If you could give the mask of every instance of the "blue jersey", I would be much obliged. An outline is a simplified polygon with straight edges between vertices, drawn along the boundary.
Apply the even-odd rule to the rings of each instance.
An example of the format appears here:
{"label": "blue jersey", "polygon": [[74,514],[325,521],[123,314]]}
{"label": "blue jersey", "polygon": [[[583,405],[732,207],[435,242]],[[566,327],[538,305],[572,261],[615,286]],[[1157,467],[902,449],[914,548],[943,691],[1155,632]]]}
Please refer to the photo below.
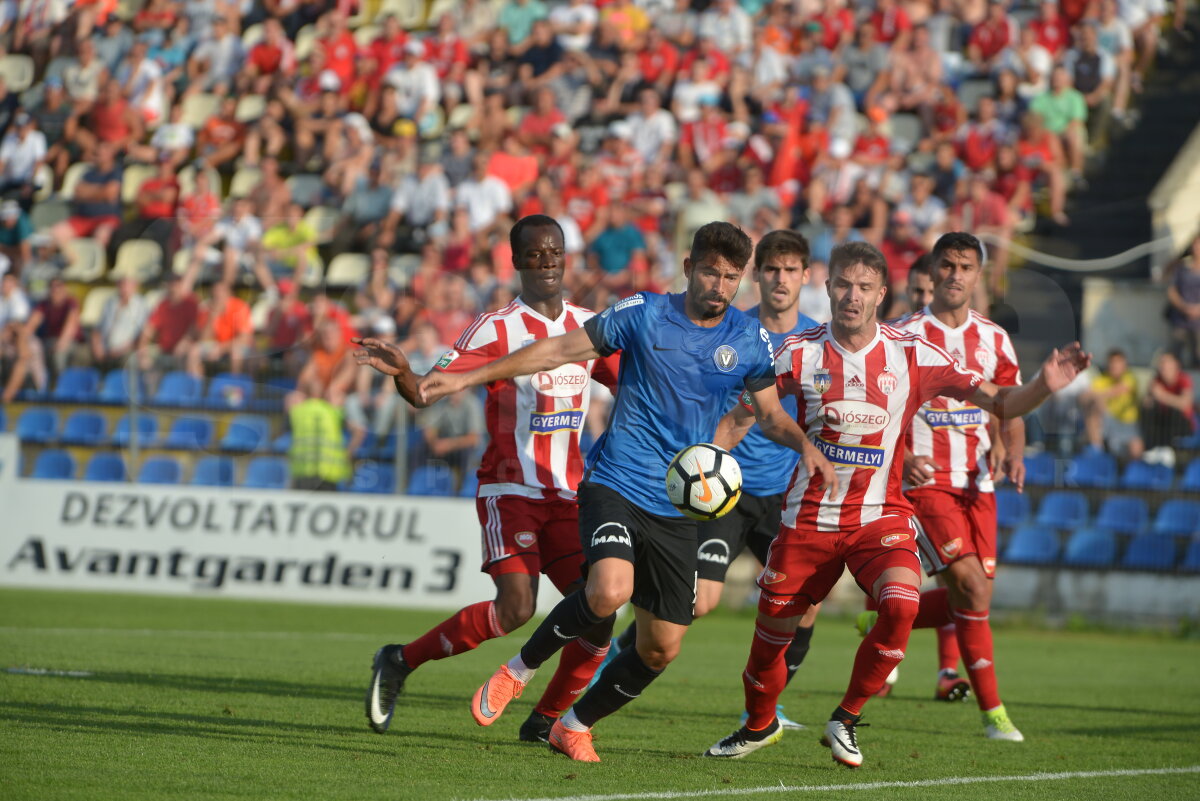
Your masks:
{"label": "blue jersey", "polygon": [[599,354],[606,355],[621,350],[619,388],[608,428],[589,453],[585,478],[613,489],[644,510],[663,516],[682,517],[667,499],[664,482],[669,462],[681,448],[712,440],[718,422],[745,388],[755,392],[774,383],[775,378],[769,337],[756,320],[731,307],[718,325],[708,328],[695,324],[685,315],[683,294],[669,295],[642,293],[627,298],[583,324]]}
{"label": "blue jersey", "polygon": [[[761,497],[785,492],[792,472],[799,458],[799,454],[790,448],[778,444],[768,439],[756,423],[732,452],[741,467],[743,478],[743,490],[748,494]],[[767,331],[773,351],[777,350],[787,337],[818,325],[815,321],[800,313],[795,328],[785,334]],[[780,398],[782,406],[793,419],[797,417],[798,403],[795,395],[785,395]],[[748,316],[759,320],[759,306],[746,312]]]}

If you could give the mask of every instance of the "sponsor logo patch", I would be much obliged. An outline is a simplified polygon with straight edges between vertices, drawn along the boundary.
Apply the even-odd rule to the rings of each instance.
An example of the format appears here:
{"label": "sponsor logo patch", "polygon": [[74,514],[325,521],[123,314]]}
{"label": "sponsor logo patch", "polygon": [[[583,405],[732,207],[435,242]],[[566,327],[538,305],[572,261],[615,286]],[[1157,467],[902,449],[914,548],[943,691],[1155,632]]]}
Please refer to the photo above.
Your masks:
{"label": "sponsor logo patch", "polygon": [[991,371],[995,366],[996,359],[994,353],[982,345],[975,348],[974,357],[981,370],[985,372]]}
{"label": "sponsor logo patch", "polygon": [[697,556],[698,560],[708,562],[724,565],[728,565],[730,560],[730,553],[728,545],[724,540],[714,538],[706,541],[700,545]]}
{"label": "sponsor logo patch", "polygon": [[884,464],[886,452],[882,447],[836,443],[818,437],[813,444],[834,464],[858,468],[873,469],[881,469]]}
{"label": "sponsor logo patch", "polygon": [[442,355],[435,364],[436,367],[441,368],[447,368],[460,354],[455,350],[451,350]]}
{"label": "sponsor logo patch", "polygon": [[879,654],[888,658],[900,660],[904,659],[905,655],[904,650],[894,649],[888,650],[878,650]]}
{"label": "sponsor logo patch", "polygon": [[881,538],[881,544],[886,547],[890,547],[892,546],[910,539],[910,535],[907,533],[892,533]]}
{"label": "sponsor logo patch", "polygon": [[878,375],[876,379],[877,385],[880,391],[885,395],[890,395],[895,391],[898,385],[898,377],[885,366],[883,372]]}
{"label": "sponsor logo patch", "polygon": [[514,537],[515,542],[522,548],[528,548],[536,542],[536,536],[534,532],[530,531],[523,531],[516,534]]}
{"label": "sponsor logo patch", "polygon": [[760,582],[764,584],[776,584],[786,580],[787,576],[770,568],[765,568],[760,575]]}
{"label": "sponsor logo patch", "polygon": [[865,384],[860,376],[854,375],[846,383],[846,389],[865,389]]}
{"label": "sponsor logo patch", "polygon": [[713,358],[718,369],[724,372],[728,372],[734,369],[738,362],[738,355],[736,349],[731,346],[726,344],[720,346],[714,351]]}
{"label": "sponsor logo patch", "polygon": [[813,371],[813,385],[817,393],[823,394],[830,389],[832,381],[830,371],[826,369],[818,369]]}
{"label": "sponsor logo patch", "polygon": [[534,434],[550,434],[560,431],[580,429],[584,421],[584,410],[575,408],[550,412],[532,412],[530,418],[530,432]]}
{"label": "sponsor logo patch", "polygon": [[819,414],[827,426],[840,433],[859,436],[876,434],[884,429],[890,421],[890,415],[886,410],[872,404],[850,400],[838,400],[824,405]]}
{"label": "sponsor logo patch", "polygon": [[926,408],[922,414],[926,423],[932,428],[955,428],[963,430],[971,430],[987,424],[987,417],[983,410],[977,407],[972,406],[956,409]]}
{"label": "sponsor logo patch", "polygon": [[996,565],[996,559],[991,557],[987,557],[982,560],[982,565],[986,575],[994,577]]}
{"label": "sponsor logo patch", "polygon": [[635,294],[620,301],[612,307],[614,312],[618,312],[627,308],[643,304],[645,301],[645,297],[639,294]]}
{"label": "sponsor logo patch", "polygon": [[529,377],[530,383],[534,390],[540,394],[550,397],[563,398],[571,398],[581,394],[588,388],[590,377],[586,369],[576,364],[567,364],[550,371],[541,371],[533,374]]}
{"label": "sponsor logo patch", "polygon": [[962,538],[956,538],[948,542],[942,544],[939,549],[944,556],[948,558],[953,558],[960,552],[962,545]]}
{"label": "sponsor logo patch", "polygon": [[593,533],[591,543],[592,547],[609,544],[617,544],[632,548],[631,537],[626,527],[619,523],[611,522],[600,525]]}

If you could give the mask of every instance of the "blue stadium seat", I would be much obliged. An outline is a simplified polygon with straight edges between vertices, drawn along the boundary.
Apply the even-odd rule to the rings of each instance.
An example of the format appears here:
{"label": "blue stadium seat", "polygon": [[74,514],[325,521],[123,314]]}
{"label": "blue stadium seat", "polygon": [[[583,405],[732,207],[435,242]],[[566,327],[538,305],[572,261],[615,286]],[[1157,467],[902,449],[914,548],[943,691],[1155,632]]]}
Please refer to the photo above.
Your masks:
{"label": "blue stadium seat", "polygon": [[289,472],[287,460],[279,457],[258,457],[250,461],[242,486],[249,488],[264,489],[286,489],[289,481]]}
{"label": "blue stadium seat", "polygon": [[262,384],[257,387],[257,397],[253,399],[249,408],[256,411],[265,412],[274,412],[281,411],[283,407],[283,401],[287,393],[295,389],[296,383],[295,379],[290,377],[275,377],[268,379]]}
{"label": "blue stadium seat", "polygon": [[206,450],[210,448],[214,437],[214,425],[211,419],[194,417],[180,417],[175,420],[164,442],[164,447],[172,449],[187,450]]}
{"label": "blue stadium seat", "polygon": [[1057,533],[1053,529],[1038,525],[1025,525],[1016,529],[1005,548],[1004,562],[1039,565],[1051,564],[1057,559],[1060,545]]}
{"label": "blue stadium seat", "polygon": [[1038,525],[1056,528],[1070,529],[1080,527],[1086,523],[1089,511],[1087,498],[1082,493],[1070,491],[1055,491],[1047,494],[1042,501],[1036,519]]}
{"label": "blue stadium seat", "polygon": [[1121,478],[1121,488],[1129,490],[1141,490],[1164,491],[1171,489],[1174,476],[1172,468],[1165,465],[1151,464],[1138,460],[1128,464]]}
{"label": "blue stadium seat", "polygon": [[1031,513],[1031,505],[1028,495],[1009,488],[1002,488],[995,491],[995,498],[997,506],[997,519],[998,525],[1008,528],[1012,528],[1026,521]]}
{"label": "blue stadium seat", "polygon": [[0,431],[7,431],[7,417],[4,408],[0,405]]}
{"label": "blue stadium seat", "polygon": [[470,471],[465,476],[462,485],[459,490],[458,497],[475,498],[478,488],[478,476],[474,471]]}
{"label": "blue stadium seat", "polygon": [[152,401],[156,405],[183,407],[193,407],[199,405],[202,397],[202,380],[185,372],[176,371],[164,374]]}
{"label": "blue stadium seat", "polygon": [[1179,488],[1184,491],[1196,492],[1200,492],[1200,458],[1192,460],[1187,466],[1182,477]]}
{"label": "blue stadium seat", "polygon": [[250,452],[268,444],[270,440],[269,422],[259,415],[236,415],[230,422],[225,434],[220,443],[220,449],[241,452]]}
{"label": "blue stadium seat", "polygon": [[395,489],[395,478],[393,465],[389,464],[371,461],[361,461],[356,470],[349,488],[351,492],[377,494],[392,494]]}
{"label": "blue stadium seat", "polygon": [[395,460],[398,443],[398,434],[394,431],[386,436],[382,442],[378,443],[377,452],[378,458],[387,462],[391,462]]}
{"label": "blue stadium seat", "polygon": [[[135,414],[138,444],[144,447],[153,446],[158,440],[158,421],[154,414],[146,411],[142,411]],[[131,444],[133,436],[133,425],[130,415],[125,415],[119,419],[112,438],[112,443],[119,447],[126,447]]]}
{"label": "blue stadium seat", "polygon": [[1116,460],[1110,455],[1102,452],[1089,451],[1080,454],[1073,458],[1069,464],[1066,472],[1065,479],[1068,486],[1096,488],[1113,488],[1117,485],[1118,471]]}
{"label": "blue stadium seat", "polygon": [[1176,556],[1176,544],[1173,538],[1164,537],[1148,534],[1135,537],[1130,543],[1121,564],[1124,568],[1144,570],[1167,571],[1174,569]]}
{"label": "blue stadium seat", "polygon": [[407,494],[422,496],[450,496],[454,494],[453,487],[453,478],[449,469],[443,465],[436,466],[426,465],[415,468],[411,474],[407,489]]}
{"label": "blue stadium seat", "polygon": [[32,407],[24,410],[17,420],[15,430],[21,442],[38,443],[47,443],[52,441],[56,438],[58,425],[58,415],[54,409],[43,407]]}
{"label": "blue stadium seat", "polygon": [[[128,371],[118,368],[107,373],[104,378],[98,394],[98,400],[103,403],[114,404],[124,404],[129,402],[131,385]],[[137,401],[145,395],[144,383],[139,372],[136,379],[134,396],[133,400]]]}
{"label": "blue stadium seat", "polygon": [[194,486],[206,486],[227,487],[234,486],[235,480],[235,466],[232,458],[221,456],[206,456],[197,461],[190,484]]}
{"label": "blue stadium seat", "polygon": [[210,383],[206,397],[206,405],[226,409],[240,409],[249,406],[253,400],[254,394],[254,383],[248,375],[229,373],[223,373],[214,377]]}
{"label": "blue stadium seat", "polygon": [[1184,536],[1200,530],[1200,502],[1178,499],[1172,499],[1165,502],[1160,506],[1154,522],[1153,529],[1154,534],[1169,536]]}
{"label": "blue stadium seat", "polygon": [[175,485],[180,483],[182,471],[180,464],[175,458],[168,456],[155,456],[145,460],[139,471],[137,479],[138,483],[151,484]]}
{"label": "blue stadium seat", "polygon": [[286,454],[290,448],[292,440],[292,435],[290,431],[286,431],[274,439],[271,445],[271,451],[278,454]]}
{"label": "blue stadium seat", "polygon": [[51,396],[54,401],[84,403],[96,400],[100,382],[99,372],[95,368],[87,367],[72,367],[64,370],[59,376]]}
{"label": "blue stadium seat", "polygon": [[1032,486],[1052,487],[1056,484],[1057,476],[1056,461],[1052,454],[1045,452],[1034,454],[1026,455],[1024,460],[1026,469],[1026,483]]}
{"label": "blue stadium seat", "polygon": [[31,478],[41,479],[68,480],[74,477],[76,465],[72,456],[65,451],[53,449],[45,450],[38,454]]}
{"label": "blue stadium seat", "polygon": [[1117,538],[1112,530],[1097,528],[1086,528],[1078,530],[1072,534],[1067,543],[1063,556],[1064,563],[1073,567],[1110,568],[1115,564],[1117,552]]}
{"label": "blue stadium seat", "polygon": [[1200,572],[1200,538],[1195,538],[1189,542],[1185,555],[1180,567],[1183,570],[1191,572]]}
{"label": "blue stadium seat", "polygon": [[1149,521],[1149,510],[1145,501],[1138,497],[1122,496],[1114,496],[1105,499],[1096,515],[1095,526],[1122,534],[1136,534],[1141,532]]}
{"label": "blue stadium seat", "polygon": [[66,419],[60,439],[62,443],[75,445],[92,446],[99,444],[107,439],[107,423],[104,417],[98,412],[85,409],[75,411]]}
{"label": "blue stadium seat", "polygon": [[102,452],[93,455],[86,466],[83,479],[87,481],[123,482],[127,480],[127,474],[125,462],[122,456],[116,453]]}

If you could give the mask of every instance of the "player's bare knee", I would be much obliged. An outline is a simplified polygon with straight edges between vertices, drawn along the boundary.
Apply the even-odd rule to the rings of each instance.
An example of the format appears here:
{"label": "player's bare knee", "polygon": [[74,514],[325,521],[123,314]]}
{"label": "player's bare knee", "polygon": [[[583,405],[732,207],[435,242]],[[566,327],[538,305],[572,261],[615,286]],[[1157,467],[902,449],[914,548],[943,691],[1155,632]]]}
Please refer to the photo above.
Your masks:
{"label": "player's bare knee", "polygon": [[628,587],[619,582],[607,582],[601,584],[589,585],[586,590],[588,605],[597,616],[606,617],[614,613],[631,598],[632,587]]}
{"label": "player's bare knee", "polygon": [[637,651],[644,664],[652,670],[663,671],[677,656],[681,647],[679,643],[638,643]]}
{"label": "player's bare knee", "polygon": [[512,632],[524,625],[534,614],[536,606],[536,597],[532,587],[516,584],[504,585],[496,596],[495,607],[497,621],[504,632]]}

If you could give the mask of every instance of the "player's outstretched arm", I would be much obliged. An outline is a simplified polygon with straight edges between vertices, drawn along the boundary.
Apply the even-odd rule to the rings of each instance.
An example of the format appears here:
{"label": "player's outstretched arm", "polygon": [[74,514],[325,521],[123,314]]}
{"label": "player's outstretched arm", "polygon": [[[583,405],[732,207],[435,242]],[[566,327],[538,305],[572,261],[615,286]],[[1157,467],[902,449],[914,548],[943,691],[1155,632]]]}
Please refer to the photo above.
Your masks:
{"label": "player's outstretched arm", "polygon": [[768,439],[797,451],[810,475],[821,475],[825,484],[833,495],[838,492],[838,481],[835,469],[822,452],[815,447],[798,424],[780,404],[776,385],[772,384],[750,394],[755,417],[763,433]]}
{"label": "player's outstretched arm", "polygon": [[753,426],[755,422],[755,414],[751,409],[739,402],[719,421],[712,443],[728,451],[733,450],[741,441]]}
{"label": "player's outstretched arm", "polygon": [[530,345],[472,371],[461,373],[444,373],[435,370],[418,381],[418,395],[427,404],[464,389],[514,377],[553,369],[564,364],[592,360],[600,356],[585,328],[579,328],[564,334],[536,341]]}
{"label": "player's outstretched arm", "polygon": [[1023,416],[1034,410],[1052,394],[1066,387],[1091,364],[1091,355],[1083,351],[1079,342],[1074,342],[1061,349],[1055,349],[1045,361],[1034,380],[1024,385],[999,387],[986,380],[979,385],[970,400],[978,406],[1004,420]]}
{"label": "player's outstretched arm", "polygon": [[353,354],[356,364],[368,366],[384,374],[392,377],[397,390],[410,405],[419,408],[427,406],[418,396],[418,378],[413,372],[406,356],[400,348],[394,344],[374,338],[352,337],[352,343],[361,346]]}

